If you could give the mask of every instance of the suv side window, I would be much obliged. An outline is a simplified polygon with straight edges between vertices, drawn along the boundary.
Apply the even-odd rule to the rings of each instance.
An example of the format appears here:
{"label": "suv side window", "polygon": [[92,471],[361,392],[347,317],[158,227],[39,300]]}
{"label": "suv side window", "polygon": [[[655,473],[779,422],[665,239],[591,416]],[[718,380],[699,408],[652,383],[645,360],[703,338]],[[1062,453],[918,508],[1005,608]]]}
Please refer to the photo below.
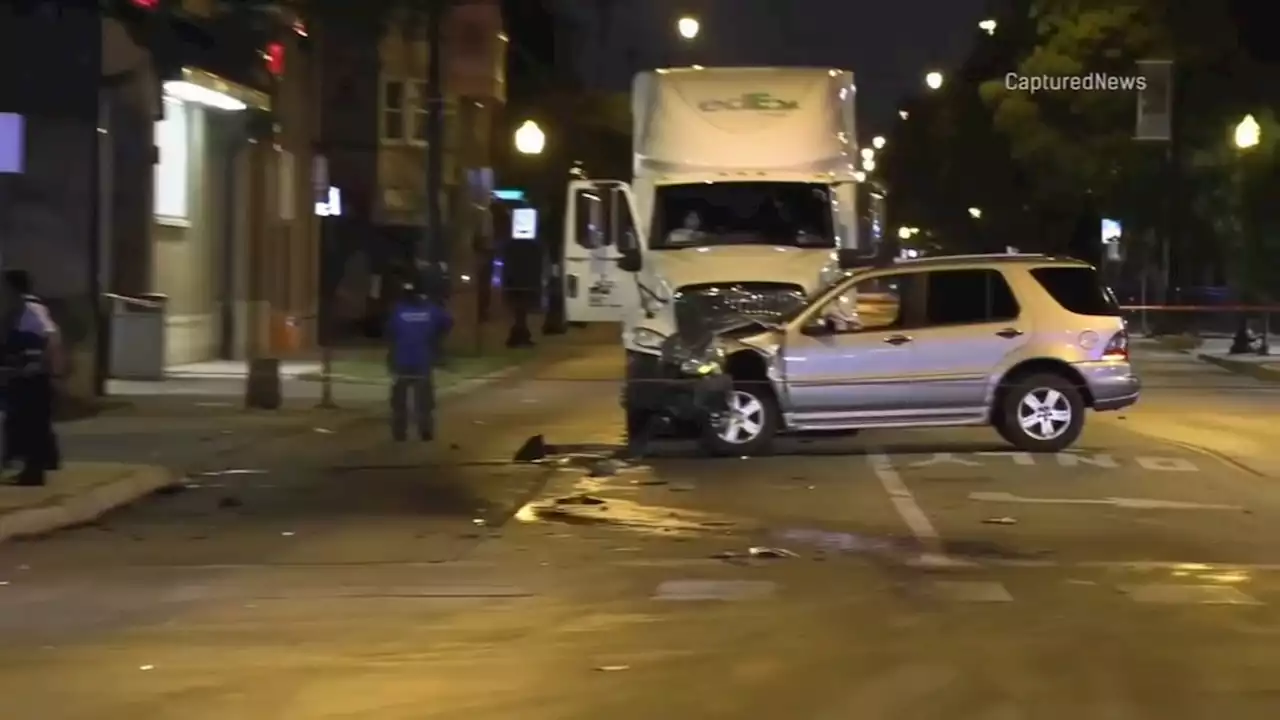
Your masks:
{"label": "suv side window", "polygon": [[818,315],[829,321],[837,332],[849,332],[883,330],[902,327],[904,319],[902,298],[905,277],[901,275],[888,275],[857,281],[827,302]]}
{"label": "suv side window", "polygon": [[1021,314],[1018,303],[1002,272],[989,269],[931,271],[927,273],[925,326],[948,326],[974,324],[1015,320]]}

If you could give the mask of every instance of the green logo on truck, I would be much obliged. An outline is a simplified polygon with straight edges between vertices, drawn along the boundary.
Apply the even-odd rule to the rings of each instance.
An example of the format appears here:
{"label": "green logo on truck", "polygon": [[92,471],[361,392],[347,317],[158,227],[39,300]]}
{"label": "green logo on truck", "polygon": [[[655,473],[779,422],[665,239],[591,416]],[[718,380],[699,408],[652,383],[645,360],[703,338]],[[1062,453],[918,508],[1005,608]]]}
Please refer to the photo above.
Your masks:
{"label": "green logo on truck", "polygon": [[775,112],[790,111],[798,109],[799,105],[797,101],[786,100],[778,98],[767,92],[745,93],[735,98],[705,101],[699,104],[699,109],[704,112],[737,111],[768,111]]}

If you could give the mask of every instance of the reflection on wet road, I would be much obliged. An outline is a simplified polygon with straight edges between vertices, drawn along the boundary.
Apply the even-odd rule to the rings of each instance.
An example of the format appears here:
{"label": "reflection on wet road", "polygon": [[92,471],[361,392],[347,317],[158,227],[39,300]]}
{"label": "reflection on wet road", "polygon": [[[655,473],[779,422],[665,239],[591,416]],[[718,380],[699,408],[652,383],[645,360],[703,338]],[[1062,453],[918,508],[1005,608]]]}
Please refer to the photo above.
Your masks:
{"label": "reflection on wet road", "polygon": [[[1280,707],[1275,628],[1280,616],[1280,471],[1268,450],[1280,445],[1277,409],[1236,391],[1214,393],[1215,374],[1174,356],[1147,358],[1150,401],[1120,416],[1093,417],[1077,449],[1057,455],[1014,454],[983,428],[863,434],[855,438],[792,439],[772,458],[704,459],[675,442],[636,462],[614,458],[621,429],[612,385],[617,355],[603,348],[566,362],[549,382],[493,388],[457,407],[437,448],[370,446],[366,438],[325,438],[331,451],[236,460],[265,472],[193,479],[191,488],[80,531],[0,548],[0,696],[24,718],[447,718],[557,720],[632,718],[1195,718],[1271,719]],[[510,455],[537,431],[564,453],[538,462],[512,463]],[[1160,378],[1185,376],[1203,373],[1200,390],[1160,389]]]}

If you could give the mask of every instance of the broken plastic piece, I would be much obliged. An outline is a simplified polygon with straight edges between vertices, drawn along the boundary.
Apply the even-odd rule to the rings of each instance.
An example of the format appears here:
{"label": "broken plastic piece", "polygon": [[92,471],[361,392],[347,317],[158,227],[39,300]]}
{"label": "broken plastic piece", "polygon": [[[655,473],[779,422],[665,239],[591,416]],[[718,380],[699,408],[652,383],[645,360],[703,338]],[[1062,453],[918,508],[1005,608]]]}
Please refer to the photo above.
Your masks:
{"label": "broken plastic piece", "polygon": [[560,505],[601,505],[605,504],[605,500],[588,495],[575,495],[556,499],[555,504]]}
{"label": "broken plastic piece", "polygon": [[624,671],[630,669],[630,665],[604,665],[596,668],[597,671],[608,672]]}
{"label": "broken plastic piece", "polygon": [[993,518],[988,518],[983,521],[986,524],[1011,525],[1017,524],[1017,519],[1010,517],[991,517]]}
{"label": "broken plastic piece", "polygon": [[788,550],[784,550],[780,547],[754,547],[747,551],[751,557],[769,557],[769,559],[777,559],[777,557],[801,557],[795,553]]}

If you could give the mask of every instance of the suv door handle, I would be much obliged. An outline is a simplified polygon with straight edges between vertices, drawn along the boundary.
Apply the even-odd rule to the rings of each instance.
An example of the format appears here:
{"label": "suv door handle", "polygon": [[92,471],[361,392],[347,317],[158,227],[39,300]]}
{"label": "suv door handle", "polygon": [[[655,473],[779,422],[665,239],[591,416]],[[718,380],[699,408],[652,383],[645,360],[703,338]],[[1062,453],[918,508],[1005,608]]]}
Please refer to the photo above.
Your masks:
{"label": "suv door handle", "polygon": [[903,335],[893,335],[884,339],[885,343],[896,346],[902,345],[912,341],[911,337]]}
{"label": "suv door handle", "polygon": [[1007,328],[997,332],[996,335],[1002,338],[1011,339],[1022,336],[1024,334],[1021,330],[1014,328]]}

